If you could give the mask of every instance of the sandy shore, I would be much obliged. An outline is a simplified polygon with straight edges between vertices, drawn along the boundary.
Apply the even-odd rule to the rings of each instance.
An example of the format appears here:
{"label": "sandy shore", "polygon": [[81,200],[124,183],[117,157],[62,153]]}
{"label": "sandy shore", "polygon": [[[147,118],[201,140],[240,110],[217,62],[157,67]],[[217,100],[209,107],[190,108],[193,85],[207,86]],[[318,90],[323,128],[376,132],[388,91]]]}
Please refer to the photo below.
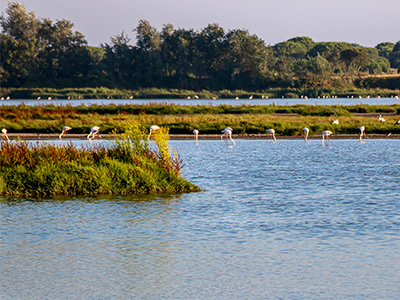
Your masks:
{"label": "sandy shore", "polygon": [[[59,138],[59,134],[47,134],[25,133],[8,133],[9,138],[12,140],[20,139],[23,140],[36,140],[40,139],[45,140],[53,140]],[[236,139],[265,139],[270,138],[267,134],[235,134],[231,136]],[[400,139],[400,134],[393,134],[389,137],[385,134],[367,134],[368,139],[383,139],[381,138]],[[171,134],[170,137],[171,140],[193,140],[195,135],[191,134]],[[358,139],[360,135],[356,134],[334,134],[329,137],[332,139]],[[209,134],[207,135],[199,135],[198,138],[200,140],[213,140],[222,138],[220,134]],[[69,135],[63,139],[86,139],[87,134],[67,134]],[[279,136],[278,134],[277,139],[303,139],[303,136]],[[101,134],[101,139],[114,139],[116,135],[108,134]],[[321,139],[321,135],[311,135],[307,138],[312,139]]]}

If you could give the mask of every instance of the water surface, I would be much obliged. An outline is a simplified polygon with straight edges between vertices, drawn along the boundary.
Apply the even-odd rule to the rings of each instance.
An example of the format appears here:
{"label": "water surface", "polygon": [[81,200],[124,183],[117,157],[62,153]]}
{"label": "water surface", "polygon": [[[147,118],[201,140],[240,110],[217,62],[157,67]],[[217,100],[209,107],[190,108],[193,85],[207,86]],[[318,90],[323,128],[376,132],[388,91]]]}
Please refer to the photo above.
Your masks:
{"label": "water surface", "polygon": [[320,105],[356,105],[360,104],[377,105],[383,105],[398,104],[399,102],[394,96],[389,98],[365,98],[361,99],[357,98],[310,98],[306,100],[302,98],[292,99],[287,98],[283,99],[254,99],[250,100],[245,98],[237,100],[233,99],[218,99],[214,101],[213,99],[193,99],[189,100],[185,99],[81,99],[79,100],[75,99],[71,100],[63,99],[54,99],[50,101],[44,99],[40,100],[20,99],[16,99],[0,101],[0,106],[5,105],[29,105],[33,106],[48,105],[59,105],[63,106],[68,105],[73,106],[88,105],[106,105],[113,104],[117,105],[140,104],[166,104],[187,105],[191,106],[198,105],[217,106],[222,104],[235,106],[238,105],[293,105],[297,104]]}
{"label": "water surface", "polygon": [[42,199],[32,198],[2,198],[0,204],[1,212],[0,291],[4,299],[244,299],[396,299],[400,294],[400,140],[369,140],[363,145],[357,140],[331,140],[330,147],[321,147],[321,141],[313,140],[308,144],[301,140],[278,140],[276,144],[263,140],[236,140],[236,147],[228,147],[221,141],[172,141],[186,163],[183,176],[205,189],[202,193],[175,195],[137,196],[108,196]]}

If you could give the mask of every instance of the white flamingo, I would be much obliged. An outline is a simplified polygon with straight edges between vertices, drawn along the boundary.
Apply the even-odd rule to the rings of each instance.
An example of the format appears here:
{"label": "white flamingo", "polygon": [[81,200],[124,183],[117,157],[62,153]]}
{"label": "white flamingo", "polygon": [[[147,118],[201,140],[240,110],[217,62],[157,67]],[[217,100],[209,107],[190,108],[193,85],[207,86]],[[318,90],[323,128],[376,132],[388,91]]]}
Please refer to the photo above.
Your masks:
{"label": "white flamingo", "polygon": [[305,134],[305,140],[308,144],[308,141],[309,129],[306,127],[305,126],[302,130]]}
{"label": "white flamingo", "polygon": [[273,139],[273,143],[276,143],[275,130],[273,129],[267,129],[266,131],[270,134],[271,134]]}
{"label": "white flamingo", "polygon": [[93,127],[92,127],[88,136],[87,135],[87,139],[89,140],[90,144],[94,138],[95,139],[96,135],[99,139],[100,137],[99,132],[100,128],[99,126],[95,126]]}
{"label": "white flamingo", "polygon": [[332,124],[338,125],[339,124],[339,120],[337,119],[333,121],[332,120]]}
{"label": "white flamingo", "polygon": [[[390,128],[393,129],[396,125],[400,125],[400,120],[398,120],[398,121],[394,123],[394,125]],[[387,135],[388,137],[392,135],[392,133],[388,133]]]}
{"label": "white flamingo", "polygon": [[360,141],[361,143],[365,143],[362,139],[363,136],[366,137],[365,128],[365,126],[361,126],[359,129],[360,133]]}
{"label": "white flamingo", "polygon": [[228,138],[232,141],[233,145],[235,145],[235,141],[232,138],[232,133],[233,129],[229,127],[226,128],[222,131],[220,131],[224,134],[220,136],[222,141],[225,136],[226,138],[226,143],[228,142]]}
{"label": "white flamingo", "polygon": [[195,141],[197,145],[198,142],[198,136],[199,132],[196,128],[195,130],[194,128],[193,133],[195,136]]}
{"label": "white flamingo", "polygon": [[3,128],[2,131],[2,136],[5,140],[9,141],[9,138],[7,134],[7,129]]}
{"label": "white flamingo", "polygon": [[326,130],[328,131],[323,131],[322,134],[322,146],[326,146],[324,145],[324,141],[326,138],[326,145],[328,148],[329,140],[329,136],[334,133],[330,132],[332,131]]}
{"label": "white flamingo", "polygon": [[62,131],[60,135],[59,136],[60,141],[61,141],[63,136],[67,134],[68,131],[72,129],[72,128],[68,126],[64,126],[62,129]]}
{"label": "white flamingo", "polygon": [[385,122],[386,120],[380,115],[377,117],[379,122]]}
{"label": "white flamingo", "polygon": [[150,132],[149,130],[148,140],[150,141],[151,134],[155,131],[157,131],[161,128],[160,127],[156,125],[152,125],[151,127],[150,125]]}

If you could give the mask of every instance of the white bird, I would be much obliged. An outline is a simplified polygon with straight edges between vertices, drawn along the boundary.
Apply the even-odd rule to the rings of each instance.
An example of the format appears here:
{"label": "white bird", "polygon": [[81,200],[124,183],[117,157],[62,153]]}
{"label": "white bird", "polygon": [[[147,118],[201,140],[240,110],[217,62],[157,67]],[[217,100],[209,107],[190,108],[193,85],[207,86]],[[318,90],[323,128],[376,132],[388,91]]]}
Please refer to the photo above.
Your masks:
{"label": "white bird", "polygon": [[275,143],[276,142],[275,131],[274,129],[267,129],[266,131],[270,134],[271,134],[273,139],[273,143]]}
{"label": "white bird", "polygon": [[332,133],[331,131],[327,130],[328,131],[323,131],[322,134],[322,146],[326,146],[324,144],[324,140],[326,139],[326,145],[327,147],[329,142],[329,137]]}
{"label": "white bird", "polygon": [[359,129],[360,133],[360,141],[361,143],[365,143],[362,139],[363,135],[364,136],[366,137],[365,130],[365,126],[361,126]]}
{"label": "white bird", "polygon": [[308,97],[306,96],[304,96],[305,101],[309,100],[308,99]]}
{"label": "white bird", "polygon": [[195,141],[197,145],[198,142],[198,136],[199,132],[196,128],[195,130],[194,128],[193,133],[195,136]]}
{"label": "white bird", "polygon": [[59,136],[60,141],[61,141],[63,136],[67,134],[68,131],[72,129],[72,128],[68,126],[64,126],[62,129],[62,131],[60,135]]}
{"label": "white bird", "polygon": [[236,97],[235,100],[239,100],[239,97]]}
{"label": "white bird", "polygon": [[150,125],[150,132],[149,130],[148,140],[150,141],[151,134],[155,131],[159,130],[160,128],[160,127],[156,125],[152,125],[151,127]]}
{"label": "white bird", "polygon": [[337,119],[333,121],[332,120],[332,124],[338,125],[339,124],[339,120]]}
{"label": "white bird", "polygon": [[252,100],[253,99],[253,95],[252,94],[249,98],[249,100]]}
{"label": "white bird", "polygon": [[378,118],[378,121],[383,122],[387,121],[380,115],[376,118]]}
{"label": "white bird", "polygon": [[305,134],[305,140],[308,144],[308,141],[309,129],[306,127],[305,126],[302,130]]}
{"label": "white bird", "polygon": [[197,95],[193,96],[196,98],[194,99],[199,99],[199,96]]}
{"label": "white bird", "polygon": [[232,138],[232,133],[233,129],[229,127],[226,128],[222,131],[220,131],[224,134],[220,136],[222,141],[225,136],[226,138],[226,144],[228,141],[228,137],[233,143],[233,145],[235,145],[235,141]]}
{"label": "white bird", "polygon": [[9,139],[7,133],[7,129],[3,128],[2,131],[2,137],[8,141],[9,141]]}
{"label": "white bird", "polygon": [[100,138],[99,131],[100,127],[99,126],[96,126],[92,127],[88,136],[87,135],[87,139],[89,140],[90,144],[94,138],[95,140],[95,138],[97,135],[99,139]]}
{"label": "white bird", "polygon": [[[394,123],[394,125],[390,128],[393,129],[396,125],[400,125],[400,120],[398,120],[398,121]],[[392,135],[392,133],[388,133],[387,135],[388,137]]]}

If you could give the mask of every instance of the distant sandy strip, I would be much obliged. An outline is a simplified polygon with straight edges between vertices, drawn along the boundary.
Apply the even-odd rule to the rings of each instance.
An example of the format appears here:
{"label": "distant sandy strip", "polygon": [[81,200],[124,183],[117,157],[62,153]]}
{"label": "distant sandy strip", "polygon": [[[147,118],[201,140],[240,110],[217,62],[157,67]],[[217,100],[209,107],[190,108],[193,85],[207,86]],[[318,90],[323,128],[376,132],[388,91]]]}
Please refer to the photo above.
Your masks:
{"label": "distant sandy strip", "polygon": [[[47,134],[25,133],[8,133],[9,138],[12,140],[20,139],[23,140],[55,140],[59,139],[59,134]],[[269,135],[263,134],[233,134],[232,137],[238,139],[266,139],[271,137]],[[368,139],[381,139],[385,138],[394,139],[400,139],[400,134],[393,134],[388,137],[386,134],[367,134]],[[170,134],[170,140],[194,140],[194,134]],[[334,134],[329,137],[332,139],[358,139],[360,134]],[[221,134],[206,134],[204,135],[199,135],[198,138],[200,140],[210,140],[221,139]],[[87,134],[69,134],[62,140],[77,139],[86,139]],[[303,136],[281,136],[277,135],[277,139],[303,139]],[[108,134],[101,134],[101,139],[114,139],[116,135]],[[321,139],[321,135],[310,135],[307,139]]]}

